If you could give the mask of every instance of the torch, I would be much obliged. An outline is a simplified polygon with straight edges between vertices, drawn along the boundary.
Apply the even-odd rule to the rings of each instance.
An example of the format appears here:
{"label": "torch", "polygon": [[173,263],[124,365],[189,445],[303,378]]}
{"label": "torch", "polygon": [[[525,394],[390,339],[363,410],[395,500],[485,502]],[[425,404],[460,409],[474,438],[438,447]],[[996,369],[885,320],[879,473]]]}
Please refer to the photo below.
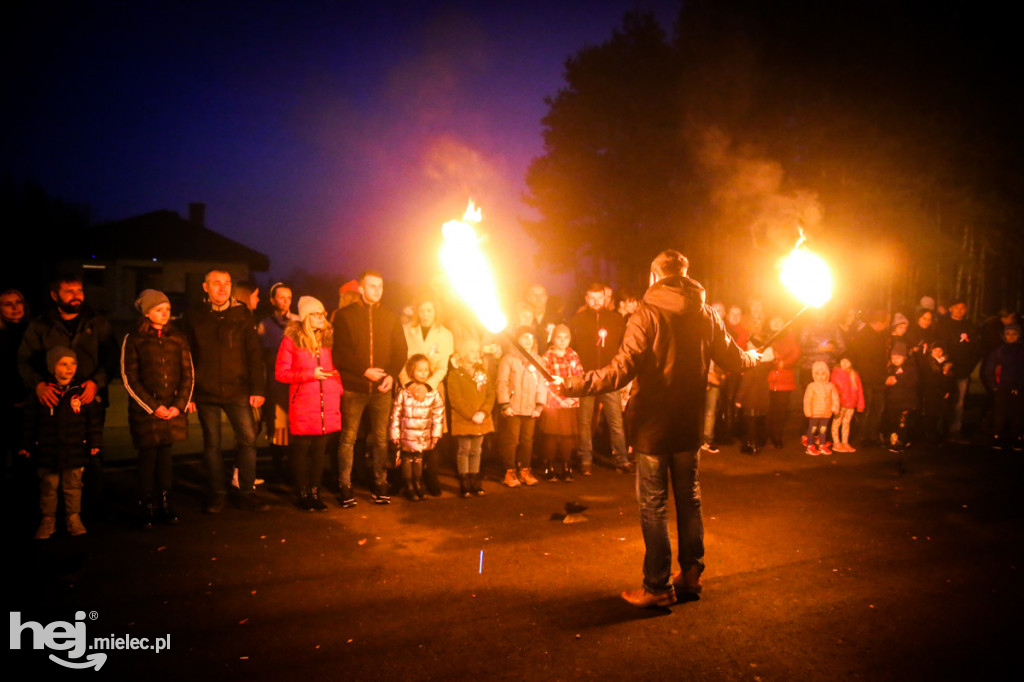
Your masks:
{"label": "torch", "polygon": [[554,381],[554,377],[547,370],[531,353],[527,352],[507,330],[508,321],[501,311],[494,280],[491,270],[479,246],[479,240],[471,223],[480,223],[481,211],[470,201],[463,219],[449,221],[444,224],[442,230],[444,241],[441,251],[441,260],[456,291],[473,311],[485,328],[495,334],[504,333],[505,337],[518,352],[550,383]]}
{"label": "torch", "polygon": [[832,297],[832,278],[827,264],[818,256],[802,248],[805,238],[801,227],[797,244],[783,263],[780,275],[782,282],[797,299],[804,303],[803,308],[788,321],[756,350],[763,352],[798,318],[810,307],[820,308]]}

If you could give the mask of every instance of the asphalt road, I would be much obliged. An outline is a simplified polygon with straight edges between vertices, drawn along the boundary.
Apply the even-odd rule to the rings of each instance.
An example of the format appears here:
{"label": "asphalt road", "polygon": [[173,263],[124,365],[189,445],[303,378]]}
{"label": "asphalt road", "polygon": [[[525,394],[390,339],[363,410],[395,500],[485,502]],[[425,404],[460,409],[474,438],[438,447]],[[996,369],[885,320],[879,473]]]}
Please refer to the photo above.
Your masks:
{"label": "asphalt road", "polygon": [[[253,514],[230,508],[218,516],[202,515],[196,465],[179,464],[181,525],[144,533],[132,527],[132,469],[109,470],[104,479],[104,504],[87,517],[88,535],[32,542],[33,521],[14,507],[17,495],[7,494],[7,600],[22,622],[74,621],[78,610],[88,637],[170,637],[166,651],[109,650],[100,674],[111,679],[393,679],[1022,680],[1022,478],[1024,455],[960,447],[895,456],[879,449],[812,459],[792,447],[748,457],[732,447],[701,459],[708,564],[702,598],[667,609],[637,610],[619,599],[620,591],[640,586],[643,548],[631,479],[602,468],[589,478],[510,491],[490,480],[485,498],[464,500],[454,495],[454,477],[447,477],[442,498],[374,507],[364,490],[356,507],[313,515],[295,510],[283,489],[264,490],[272,510]],[[72,652],[32,650],[30,629],[8,663],[33,676],[65,673],[47,654],[74,661]],[[572,499],[588,506],[585,522],[566,524],[551,520]]]}

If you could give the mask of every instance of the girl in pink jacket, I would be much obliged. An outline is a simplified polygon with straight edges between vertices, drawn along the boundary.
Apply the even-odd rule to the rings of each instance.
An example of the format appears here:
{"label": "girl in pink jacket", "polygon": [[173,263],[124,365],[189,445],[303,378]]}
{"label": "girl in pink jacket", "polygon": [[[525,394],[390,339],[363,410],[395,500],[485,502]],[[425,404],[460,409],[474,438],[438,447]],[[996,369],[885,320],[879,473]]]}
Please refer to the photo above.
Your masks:
{"label": "girl in pink jacket", "polygon": [[325,511],[327,507],[320,498],[319,488],[324,468],[328,434],[341,430],[340,400],[343,390],[338,371],[334,367],[331,354],[332,329],[321,301],[309,296],[302,296],[298,304],[300,321],[293,321],[286,327],[275,365],[275,376],[278,381],[289,385],[289,406],[288,413],[290,440],[289,444],[293,478],[298,497],[298,507],[304,511]]}
{"label": "girl in pink jacket", "polygon": [[803,440],[806,447],[806,454],[816,456],[822,454],[831,455],[832,451],[828,439],[828,423],[833,414],[838,414],[840,407],[838,391],[829,380],[830,375],[827,363],[823,361],[815,361],[812,367],[813,381],[807,386],[803,400],[804,413],[808,420],[808,428]]}
{"label": "girl in pink jacket", "polygon": [[422,481],[423,459],[433,451],[443,432],[444,416],[444,402],[439,390],[431,388],[427,382],[431,375],[431,365],[428,357],[423,354],[415,354],[407,360],[404,372],[412,380],[397,392],[391,413],[390,428],[390,438],[400,449],[400,459],[405,485],[402,494],[408,500],[424,500],[424,491]]}
{"label": "girl in pink jacket", "polygon": [[839,365],[833,369],[830,380],[836,388],[839,395],[840,407],[839,413],[833,420],[831,430],[834,445],[833,452],[844,452],[851,453],[856,451],[849,443],[849,434],[854,411],[863,412],[865,407],[864,393],[859,375],[853,367],[849,358],[844,357],[840,361]]}

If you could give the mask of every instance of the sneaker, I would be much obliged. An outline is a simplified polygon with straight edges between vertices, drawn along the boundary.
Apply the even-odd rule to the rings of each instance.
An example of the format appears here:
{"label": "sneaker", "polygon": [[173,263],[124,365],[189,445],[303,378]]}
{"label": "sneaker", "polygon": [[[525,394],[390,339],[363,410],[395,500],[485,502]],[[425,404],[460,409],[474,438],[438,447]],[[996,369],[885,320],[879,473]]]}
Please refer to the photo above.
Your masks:
{"label": "sneaker", "polygon": [[807,445],[805,452],[807,455],[816,456],[821,454],[816,445],[812,443]]}
{"label": "sneaker", "polygon": [[357,501],[354,495],[354,492],[351,486],[341,486],[339,493],[339,502],[342,508],[351,508],[357,505]]}
{"label": "sneaker", "polygon": [[34,538],[40,540],[48,539],[56,532],[55,517],[51,516],[43,516],[36,532]]}
{"label": "sneaker", "polygon": [[848,444],[844,444],[844,452],[849,453],[853,453],[857,451],[854,447]]}
{"label": "sneaker", "polygon": [[617,473],[624,474],[631,474],[635,472],[635,463],[626,461],[626,464],[616,465],[615,469]]}
{"label": "sneaker", "polygon": [[[233,488],[238,489],[240,488],[239,484],[238,469],[236,466],[233,471],[231,484]],[[258,478],[254,478],[254,487],[264,484],[266,480]]]}
{"label": "sneaker", "polygon": [[676,595],[674,590],[662,593],[652,593],[643,587],[637,590],[627,591],[622,592],[621,597],[627,602],[633,606],[640,608],[663,607],[667,607],[675,604],[677,600]]}
{"label": "sneaker", "polygon": [[375,504],[382,505],[389,505],[391,501],[391,498],[389,494],[389,489],[386,483],[377,488],[372,494],[372,498]]}
{"label": "sneaker", "polygon": [[833,451],[830,444],[826,442],[821,445],[819,449],[821,455],[832,455]]}
{"label": "sneaker", "polygon": [[693,566],[685,572],[681,571],[672,574],[671,578],[675,593],[677,598],[683,594],[697,595],[702,591],[701,576],[702,570],[697,566]]}
{"label": "sneaker", "polygon": [[581,472],[583,476],[592,476],[592,464],[582,464],[581,467]]}
{"label": "sneaker", "polygon": [[527,486],[531,486],[536,485],[539,483],[538,479],[534,476],[529,468],[521,468],[519,471],[519,478],[522,483]]}
{"label": "sneaker", "polygon": [[76,513],[67,514],[66,523],[68,532],[73,536],[78,536],[86,534],[87,531],[81,520],[80,514]]}
{"label": "sneaker", "polygon": [[313,487],[310,493],[310,504],[311,510],[318,513],[327,511],[328,507],[321,499],[318,487]]}
{"label": "sneaker", "polygon": [[720,454],[720,449],[716,447],[713,443],[706,442],[701,446],[701,450],[709,454]]}
{"label": "sneaker", "polygon": [[519,480],[514,469],[507,469],[503,482],[504,485],[510,488],[516,488],[521,485]]}

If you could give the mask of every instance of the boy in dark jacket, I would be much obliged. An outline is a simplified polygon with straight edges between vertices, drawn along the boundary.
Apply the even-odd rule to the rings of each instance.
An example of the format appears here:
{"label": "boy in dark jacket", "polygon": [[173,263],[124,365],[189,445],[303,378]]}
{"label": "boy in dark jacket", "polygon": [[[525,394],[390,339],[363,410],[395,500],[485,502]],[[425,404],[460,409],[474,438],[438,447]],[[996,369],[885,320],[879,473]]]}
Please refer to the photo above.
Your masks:
{"label": "boy in dark jacket", "polygon": [[42,519],[35,535],[35,539],[49,539],[56,530],[56,516],[59,485],[64,494],[67,531],[74,536],[85,534],[86,530],[81,520],[82,477],[88,458],[98,454],[102,439],[103,416],[102,407],[95,401],[85,403],[82,398],[84,386],[72,382],[78,367],[76,353],[67,347],[54,347],[47,354],[47,367],[52,378],[49,384],[57,398],[57,404],[51,408],[36,401],[29,401],[26,406],[24,447],[19,454],[33,457],[40,476],[40,507]]}
{"label": "boy in dark jacket", "polygon": [[916,364],[908,361],[906,346],[903,342],[895,342],[890,353],[890,361],[887,367],[885,402],[885,409],[883,415],[883,424],[890,452],[901,452],[909,446],[910,434],[919,411],[920,401],[918,392],[919,376]]}
{"label": "boy in dark jacket", "polygon": [[1024,346],[1019,341],[1021,329],[1020,325],[1012,323],[1005,327],[1003,334],[1005,343],[991,352],[985,363],[984,370],[988,385],[994,388],[992,424],[993,428],[992,447],[1000,450],[1006,442],[1016,451],[1024,450]]}

